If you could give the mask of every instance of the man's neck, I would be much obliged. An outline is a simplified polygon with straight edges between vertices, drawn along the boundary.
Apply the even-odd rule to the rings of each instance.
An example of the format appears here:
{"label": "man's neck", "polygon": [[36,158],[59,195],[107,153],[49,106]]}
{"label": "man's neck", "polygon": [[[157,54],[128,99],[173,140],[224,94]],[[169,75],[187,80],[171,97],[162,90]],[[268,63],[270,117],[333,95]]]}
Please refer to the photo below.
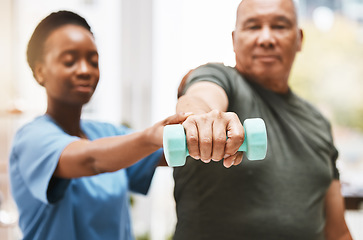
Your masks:
{"label": "man's neck", "polygon": [[264,88],[279,94],[285,94],[289,92],[289,87],[288,82],[289,74],[283,75],[279,75],[263,77],[254,75],[251,75],[243,71],[239,71],[238,68],[236,66],[237,72],[238,70],[243,77],[244,77],[249,81],[253,82],[259,85]]}

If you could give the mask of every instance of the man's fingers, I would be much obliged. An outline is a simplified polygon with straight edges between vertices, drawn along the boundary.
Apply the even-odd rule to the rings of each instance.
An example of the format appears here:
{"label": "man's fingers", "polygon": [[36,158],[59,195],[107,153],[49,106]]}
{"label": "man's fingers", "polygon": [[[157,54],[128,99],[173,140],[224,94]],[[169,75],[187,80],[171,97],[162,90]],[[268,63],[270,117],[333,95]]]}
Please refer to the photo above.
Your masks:
{"label": "man's fingers", "polygon": [[[228,123],[226,128],[227,130],[227,137],[228,137],[225,148],[225,155],[234,155],[242,144],[244,140],[244,129],[240,121],[235,115],[236,114],[230,114]],[[225,113],[228,114],[230,113]]]}
{"label": "man's fingers", "polygon": [[212,157],[211,155],[212,160],[217,161],[218,161],[224,158],[225,154],[226,136],[226,129],[225,122],[223,121],[214,121],[213,124],[213,130],[212,135],[213,133]]}
{"label": "man's fingers", "polygon": [[205,162],[208,163],[210,162],[212,156],[213,138],[213,133],[212,124],[209,122],[203,122],[203,126],[198,126],[199,139],[199,143],[200,159]]}
{"label": "man's fingers", "polygon": [[223,163],[224,167],[229,168],[233,165],[234,165],[235,162],[237,157],[237,153],[224,159]]}
{"label": "man's fingers", "polygon": [[223,164],[226,168],[229,168],[234,165],[239,165],[242,161],[243,156],[243,152],[237,152],[237,153],[229,157],[224,159]]}
{"label": "man's fingers", "polygon": [[187,144],[190,156],[196,159],[200,159],[206,163],[210,162],[211,160],[218,161],[224,158],[224,162],[225,166],[229,167],[234,164],[239,164],[242,160],[242,153],[236,154],[244,139],[244,129],[238,117],[235,113],[225,113],[217,110],[214,110],[207,114],[195,115],[188,118],[184,116],[178,119],[184,119],[183,125],[186,135]]}
{"label": "man's fingers", "polygon": [[242,162],[243,156],[243,152],[237,152],[237,156],[235,160],[233,165],[236,165],[234,166],[238,165]]}
{"label": "man's fingers", "polygon": [[187,145],[189,153],[189,155],[195,159],[200,159],[199,142],[199,137],[198,130],[197,126],[194,121],[185,121],[183,124],[184,129],[185,129]]}

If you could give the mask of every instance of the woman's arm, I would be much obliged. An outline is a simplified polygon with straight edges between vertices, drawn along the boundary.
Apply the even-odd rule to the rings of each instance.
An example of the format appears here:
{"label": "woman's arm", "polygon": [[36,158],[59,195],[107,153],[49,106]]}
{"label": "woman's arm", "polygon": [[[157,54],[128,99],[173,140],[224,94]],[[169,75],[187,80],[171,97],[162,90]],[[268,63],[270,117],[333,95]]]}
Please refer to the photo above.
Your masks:
{"label": "woman's arm", "polygon": [[181,123],[189,116],[186,114],[176,114],[142,131],[126,135],[101,138],[91,141],[83,139],[70,143],[63,151],[59,159],[58,164],[54,173],[54,176],[65,178],[72,178],[95,175],[100,173],[117,171],[117,170],[128,167],[136,162],[152,153],[162,147],[162,141],[163,129],[165,125]]}

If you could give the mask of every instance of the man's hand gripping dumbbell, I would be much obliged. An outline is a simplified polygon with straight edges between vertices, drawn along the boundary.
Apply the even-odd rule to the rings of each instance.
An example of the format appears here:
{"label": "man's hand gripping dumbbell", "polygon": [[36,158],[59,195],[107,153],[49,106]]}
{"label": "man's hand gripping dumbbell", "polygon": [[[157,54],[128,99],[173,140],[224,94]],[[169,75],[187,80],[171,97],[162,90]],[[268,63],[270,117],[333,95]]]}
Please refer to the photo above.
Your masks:
{"label": "man's hand gripping dumbbell", "polygon": [[[253,118],[249,119],[246,119],[243,124],[244,128],[244,140],[242,145],[237,150],[246,152],[248,160],[261,160],[265,158],[267,149],[267,138],[266,127],[264,121],[260,118]],[[186,136],[183,125],[176,124],[178,125],[171,125],[165,126],[164,131],[163,138],[164,152],[166,160],[169,166],[174,167],[181,166],[185,165],[186,158],[189,154],[186,138]],[[228,136],[226,136],[226,141],[228,141]]]}

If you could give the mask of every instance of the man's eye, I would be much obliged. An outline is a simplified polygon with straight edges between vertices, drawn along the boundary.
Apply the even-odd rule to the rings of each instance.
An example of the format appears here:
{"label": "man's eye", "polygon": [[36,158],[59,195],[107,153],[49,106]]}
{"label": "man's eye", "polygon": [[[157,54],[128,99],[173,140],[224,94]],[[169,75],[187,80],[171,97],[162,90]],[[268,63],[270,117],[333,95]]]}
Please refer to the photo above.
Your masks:
{"label": "man's eye", "polygon": [[253,30],[261,29],[260,28],[260,26],[256,25],[252,25],[248,27],[248,29]]}
{"label": "man's eye", "polygon": [[284,25],[273,25],[272,28],[275,29],[284,29],[287,27]]}
{"label": "man's eye", "polygon": [[65,65],[63,66],[70,67],[74,65],[74,61],[66,61],[62,63]]}

